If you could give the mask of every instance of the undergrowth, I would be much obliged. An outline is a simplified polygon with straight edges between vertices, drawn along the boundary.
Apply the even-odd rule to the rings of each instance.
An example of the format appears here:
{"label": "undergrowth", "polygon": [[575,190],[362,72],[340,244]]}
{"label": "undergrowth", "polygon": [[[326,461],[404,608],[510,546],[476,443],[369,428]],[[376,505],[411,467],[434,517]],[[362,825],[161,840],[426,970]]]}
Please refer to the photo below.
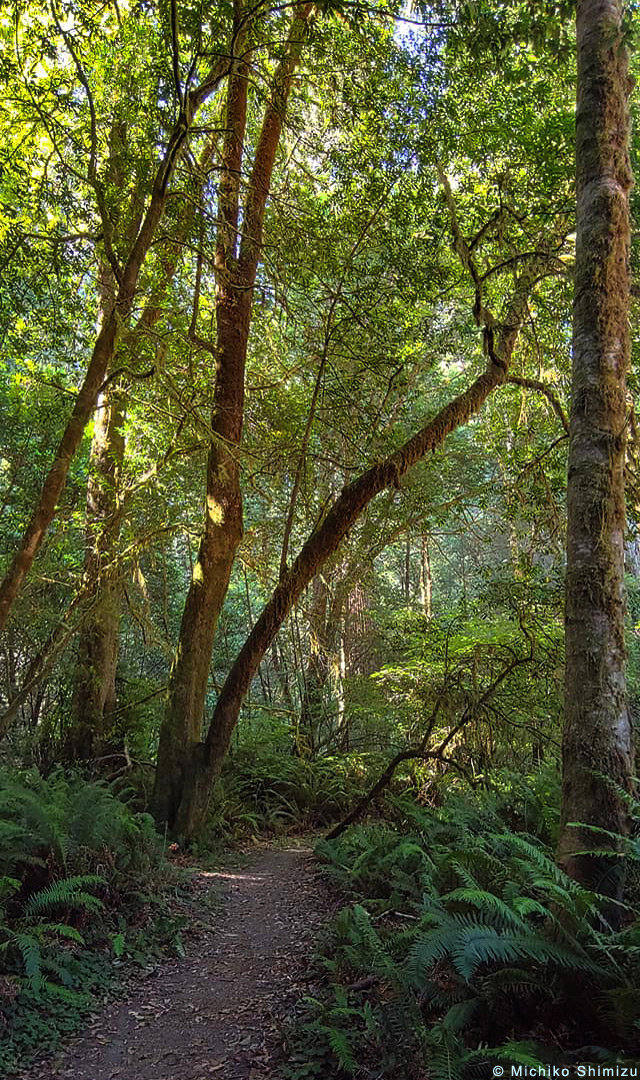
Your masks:
{"label": "undergrowth", "polygon": [[[555,865],[550,844],[557,823],[553,813],[536,814],[537,786],[549,781],[538,778],[531,784],[487,794],[449,797],[440,808],[424,808],[409,798],[392,799],[392,822],[353,827],[335,842],[321,841],[316,850],[332,880],[353,900],[339,912],[319,964],[324,973],[318,998],[309,1000],[306,1019],[293,1035],[286,1078],[354,1077],[363,1080],[401,1075],[409,1080],[458,1080],[489,1075],[494,1066],[539,1066],[639,1059],[640,1043],[640,922],[631,907],[622,908],[622,929],[614,929],[607,920],[604,898],[575,884]],[[627,853],[633,858],[638,844],[629,840]]]}
{"label": "undergrowth", "polygon": [[145,966],[167,951],[181,951],[181,919],[167,910],[166,889],[178,886],[177,873],[165,860],[162,843],[148,815],[133,812],[107,784],[56,771],[45,779],[34,770],[20,775],[0,773],[0,1075],[8,1075],[37,1051],[51,1051],[62,1037],[79,1026],[98,994],[102,994],[125,963]]}
{"label": "undergrowth", "polygon": [[220,782],[214,796],[208,828],[209,837],[232,841],[259,834],[279,836],[292,831],[320,829],[340,820],[350,809],[377,777],[381,768],[380,756],[373,754],[351,754],[311,759],[297,757],[289,751],[278,752],[263,744],[236,749],[226,762]]}

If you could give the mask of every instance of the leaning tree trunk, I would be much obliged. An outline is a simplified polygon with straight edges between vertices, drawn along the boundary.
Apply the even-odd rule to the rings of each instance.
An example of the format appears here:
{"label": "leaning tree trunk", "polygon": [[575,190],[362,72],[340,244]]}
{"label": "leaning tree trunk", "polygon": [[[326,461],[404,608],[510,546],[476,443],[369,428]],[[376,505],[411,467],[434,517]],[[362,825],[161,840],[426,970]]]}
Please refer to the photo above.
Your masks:
{"label": "leaning tree trunk", "polygon": [[634,762],[625,683],[624,596],[623,584],[625,521],[624,475],[626,410],[626,375],[629,359],[629,193],[632,182],[628,148],[629,132],[627,56],[622,35],[622,3],[618,0],[580,0],[577,11],[578,77],[576,125],[577,233],[573,334],[573,369],[568,482],[565,721],[563,744],[563,793],[559,861],[574,879],[614,896],[620,893],[620,879],[610,859],[579,854],[590,849],[617,849],[616,840],[571,823],[582,823],[615,833],[627,832],[624,792],[628,791]]}
{"label": "leaning tree trunk", "polygon": [[419,460],[442,445],[447,435],[477,412],[491,392],[505,381],[506,369],[493,363],[468,390],[439,413],[436,418],[389,458],[369,470],[344,488],[321,523],[308,539],[290,569],[280,581],[236,659],[220,693],[205,742],[194,746],[180,804],[172,824],[175,834],[185,837],[192,837],[203,824],[213,783],[219,774],[246,693],[265,653],[293,606],[318,571],[337,549],[370,501],[385,488],[396,485],[401,477]]}

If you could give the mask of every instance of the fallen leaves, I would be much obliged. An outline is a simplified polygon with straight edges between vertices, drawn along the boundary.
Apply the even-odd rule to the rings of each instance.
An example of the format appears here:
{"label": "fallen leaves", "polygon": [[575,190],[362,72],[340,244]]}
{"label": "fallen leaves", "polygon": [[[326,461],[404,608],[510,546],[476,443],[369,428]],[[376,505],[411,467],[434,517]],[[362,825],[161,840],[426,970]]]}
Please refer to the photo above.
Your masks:
{"label": "fallen leaves", "polygon": [[[61,1075],[76,1080],[174,1080],[178,1074],[181,1080],[274,1080],[278,1073],[281,1025],[305,991],[305,969],[313,935],[327,914],[322,889],[305,863],[306,851],[260,849],[240,871],[199,873],[190,916],[197,929],[188,958],[159,965],[154,978],[138,985],[127,1002],[97,1017],[92,1029],[66,1056],[58,1073],[39,1066],[37,1080],[57,1080]],[[224,908],[212,916],[212,898],[222,887],[226,893]],[[23,1080],[36,1080],[35,1073]]]}

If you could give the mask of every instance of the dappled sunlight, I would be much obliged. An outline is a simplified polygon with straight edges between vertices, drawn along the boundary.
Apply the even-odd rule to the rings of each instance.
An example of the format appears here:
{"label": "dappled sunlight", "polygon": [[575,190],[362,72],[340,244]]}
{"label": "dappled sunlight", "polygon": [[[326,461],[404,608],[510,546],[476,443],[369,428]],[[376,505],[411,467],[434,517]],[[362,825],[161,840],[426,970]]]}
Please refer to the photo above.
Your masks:
{"label": "dappled sunlight", "polygon": [[[0,1079],[63,1080],[466,1080],[473,1076],[541,1075],[539,1064],[640,1056],[640,805],[634,800],[634,721],[640,714],[640,423],[632,404],[638,381],[630,361],[640,348],[640,253],[631,197],[640,136],[631,130],[632,40],[640,5],[616,0],[409,2],[178,3],[173,0],[10,0],[0,18],[0,173]],[[89,1019],[81,1051],[60,1073],[44,1059]]]}
{"label": "dappled sunlight", "polygon": [[209,495],[207,497],[207,514],[209,519],[216,525],[221,525],[224,520],[224,512],[222,507],[216,499]]}
{"label": "dappled sunlight", "polygon": [[232,871],[204,871],[200,873],[203,878],[234,882],[240,882],[248,884],[265,884],[265,877],[262,875],[249,873],[245,873],[236,870]]}

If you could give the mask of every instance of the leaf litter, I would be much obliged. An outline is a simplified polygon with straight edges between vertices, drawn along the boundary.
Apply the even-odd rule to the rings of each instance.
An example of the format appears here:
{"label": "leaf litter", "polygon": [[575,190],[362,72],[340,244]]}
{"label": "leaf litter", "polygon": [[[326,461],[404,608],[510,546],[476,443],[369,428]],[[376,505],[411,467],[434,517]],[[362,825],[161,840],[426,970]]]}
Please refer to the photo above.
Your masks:
{"label": "leaf litter", "polygon": [[[35,1070],[23,1075],[24,1080],[134,1080],[223,1080],[274,1080],[278,1075],[282,1028],[308,987],[308,959],[314,940],[327,917],[328,894],[313,869],[310,848],[294,847],[280,850],[268,847],[252,854],[244,866],[215,872],[199,871],[196,880],[194,920],[200,924],[185,958],[162,962],[153,975],[133,987],[128,1000],[111,1006],[95,1016],[93,1026],[51,1062],[39,1062]],[[222,908],[211,903],[212,896],[222,901]]]}

